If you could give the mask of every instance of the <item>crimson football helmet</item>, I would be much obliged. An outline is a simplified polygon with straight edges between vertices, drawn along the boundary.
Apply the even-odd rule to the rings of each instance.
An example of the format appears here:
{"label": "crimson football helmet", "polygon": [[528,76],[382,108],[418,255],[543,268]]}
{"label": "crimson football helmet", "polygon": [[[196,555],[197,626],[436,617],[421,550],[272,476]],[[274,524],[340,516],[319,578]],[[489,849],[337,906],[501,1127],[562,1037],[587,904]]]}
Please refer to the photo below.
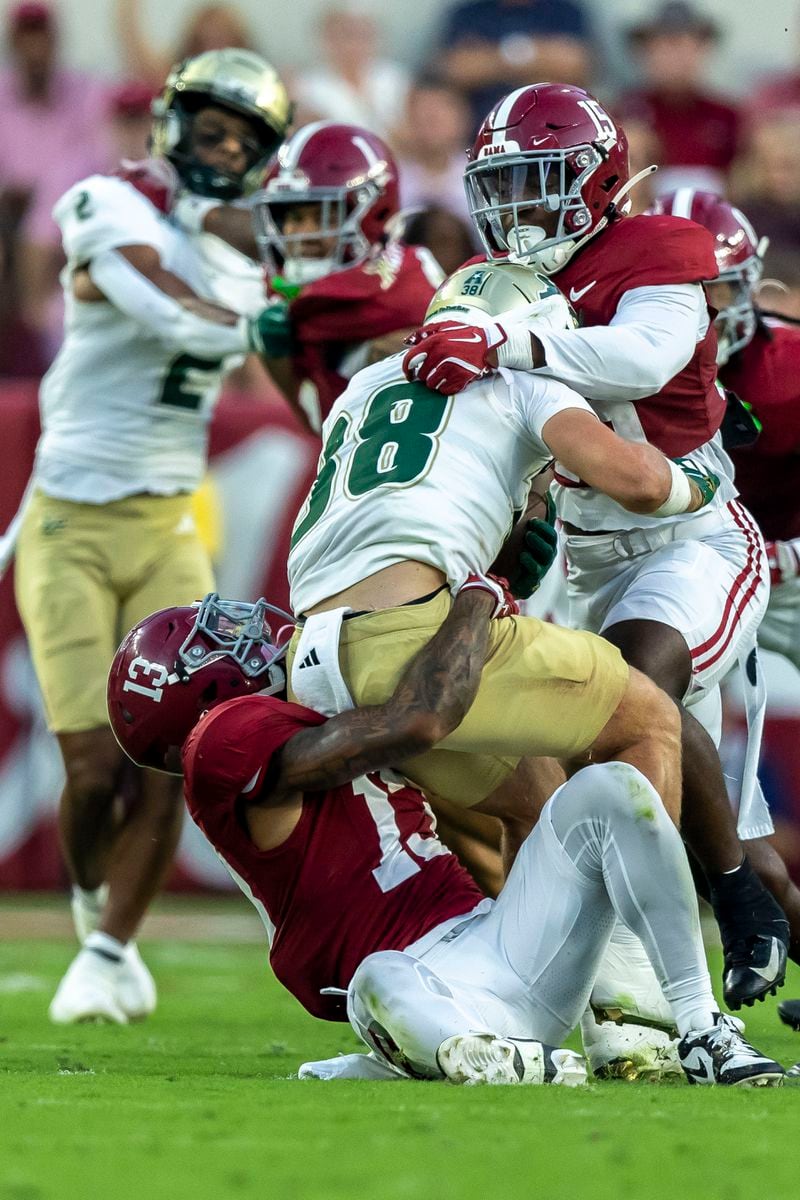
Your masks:
{"label": "crimson football helmet", "polygon": [[734,353],[749,343],[756,330],[755,296],[763,273],[763,258],[769,243],[767,238],[758,238],[750,222],[740,210],[715,193],[685,187],[660,197],[648,211],[655,214],[668,214],[689,219],[703,226],[714,236],[715,254],[719,275],[708,283],[728,283],[733,290],[732,302],[719,310],[715,323],[718,337],[717,364],[724,365]]}
{"label": "crimson football helmet", "polygon": [[[264,188],[252,202],[257,239],[269,271],[279,273],[291,284],[307,283],[364,261],[374,249],[388,241],[387,224],[399,209],[398,169],[388,146],[373,133],[358,126],[322,121],[301,128],[284,144],[266,179]],[[318,205],[318,228],[286,233],[285,226],[288,211],[304,205]],[[326,239],[334,243],[329,253],[315,257],[308,251]]]}
{"label": "crimson football helmet", "polygon": [[630,180],[627,140],[623,131],[594,97],[576,86],[545,83],[518,88],[493,108],[479,129],[464,176],[469,208],[489,258],[509,257],[551,275],[561,269],[588,238],[599,232],[616,212],[626,212],[629,202],[624,199],[632,186],[653,167]]}
{"label": "crimson football helmet", "polygon": [[170,751],[179,750],[203,712],[221,702],[254,692],[271,695],[285,688],[285,675],[281,663],[288,643],[276,644],[267,616],[270,612],[293,626],[293,618],[262,599],[254,604],[222,600],[212,592],[196,605],[164,609],[147,617],[130,631],[117,651],[110,670],[107,689],[108,710],[112,729],[122,749],[137,765],[166,770]]}

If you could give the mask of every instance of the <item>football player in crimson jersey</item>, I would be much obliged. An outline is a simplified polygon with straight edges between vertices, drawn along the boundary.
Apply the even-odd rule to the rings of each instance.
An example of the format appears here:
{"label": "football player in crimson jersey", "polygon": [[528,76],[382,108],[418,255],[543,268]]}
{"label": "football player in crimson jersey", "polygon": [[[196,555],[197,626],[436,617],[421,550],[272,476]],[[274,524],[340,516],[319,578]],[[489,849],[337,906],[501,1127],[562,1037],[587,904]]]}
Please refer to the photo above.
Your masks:
{"label": "football player in crimson jersey", "polygon": [[[719,378],[734,394],[755,410],[762,429],[752,444],[730,450],[740,494],[765,535],[772,585],[769,604],[757,635],[760,646],[784,656],[800,670],[800,326],[759,310],[756,299],[768,241],[759,238],[744,213],[716,194],[685,188],[659,199],[656,210],[692,219],[714,234],[718,276],[707,285],[710,301],[717,310]],[[800,895],[773,849],[768,845],[748,843],[748,855],[768,854],[766,866],[776,875],[775,889],[790,920],[792,935],[790,954],[797,962],[800,957]],[[800,1028],[800,1001],[783,1001],[779,1008],[784,1019]]]}
{"label": "football player in crimson jersey", "polygon": [[[582,1083],[587,1074],[581,1056],[554,1046],[574,1027],[589,995],[595,970],[616,918],[630,922],[646,941],[682,1037],[677,1051],[690,1083],[779,1084],[784,1069],[745,1042],[734,1022],[718,1013],[708,976],[688,863],[678,832],[647,778],[627,761],[586,766],[549,801],[496,903],[485,898],[438,837],[426,798],[387,766],[430,747],[459,724],[476,693],[489,645],[490,618],[506,619],[512,610],[497,583],[473,574],[457,594],[449,618],[406,669],[388,702],[327,719],[307,708],[256,691],[276,689],[276,652],[266,620],[267,604],[232,604],[212,595],[198,609],[169,609],[147,618],[129,634],[118,651],[109,678],[109,713],[121,744],[139,764],[183,769],[187,807],[265,922],[273,971],[288,990],[317,1018],[349,1022],[371,1052],[304,1065],[301,1076],[389,1079],[409,1077],[503,1084]],[[649,715],[662,720],[660,699]]]}
{"label": "football player in crimson jersey", "polygon": [[268,174],[264,186],[247,209],[219,205],[216,201],[189,195],[179,199],[172,216],[190,232],[203,227],[247,254],[264,258],[273,306],[274,328],[263,337],[262,355],[271,374],[306,422],[316,433],[350,377],[363,365],[401,348],[403,337],[419,324],[443,274],[427,249],[404,245],[393,228],[399,209],[398,170],[388,146],[373,133],[358,126],[325,121],[302,127],[285,143]]}
{"label": "football player in crimson jersey", "polygon": [[737,663],[743,668],[767,602],[769,581],[763,542],[751,515],[736,501],[733,470],[717,435],[727,403],[716,383],[716,339],[702,283],[716,275],[713,238],[697,224],[670,215],[626,217],[627,195],[636,180],[629,178],[627,143],[623,132],[592,95],[569,85],[540,84],[515,90],[489,113],[477,135],[465,179],[472,215],[489,258],[509,258],[548,273],[575,307],[582,328],[538,334],[502,319],[484,329],[456,323],[414,333],[405,361],[407,375],[450,395],[478,376],[507,366],[559,379],[589,399],[598,414],[628,440],[654,442],[667,456],[689,456],[722,479],[711,510],[664,526],[626,513],[557,465],[554,494],[564,530],[570,595],[578,623],[601,633],[683,705],[684,834],[706,873],[725,951],[725,996],[733,1007],[765,995],[782,976],[788,933],[784,915],[745,856],[741,840],[771,831],[771,822],[755,778],[761,715],[757,687],[748,680],[750,745],[736,829],[713,736],[719,726],[719,679]]}

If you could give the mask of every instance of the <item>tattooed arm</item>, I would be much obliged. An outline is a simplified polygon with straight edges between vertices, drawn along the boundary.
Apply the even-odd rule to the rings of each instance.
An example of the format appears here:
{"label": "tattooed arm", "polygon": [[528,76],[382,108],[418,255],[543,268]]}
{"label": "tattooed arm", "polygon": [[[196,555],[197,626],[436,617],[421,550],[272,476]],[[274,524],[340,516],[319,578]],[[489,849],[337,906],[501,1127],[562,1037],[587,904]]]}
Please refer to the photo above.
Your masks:
{"label": "tattooed arm", "polygon": [[323,725],[297,733],[283,748],[278,777],[265,798],[267,804],[277,804],[288,792],[321,790],[347,782],[364,773],[392,765],[427,751],[459,725],[474,701],[487,651],[491,616],[497,601],[485,590],[469,590],[457,595],[450,614],[434,636],[409,664],[392,696],[384,704],[361,707],[335,716]]}

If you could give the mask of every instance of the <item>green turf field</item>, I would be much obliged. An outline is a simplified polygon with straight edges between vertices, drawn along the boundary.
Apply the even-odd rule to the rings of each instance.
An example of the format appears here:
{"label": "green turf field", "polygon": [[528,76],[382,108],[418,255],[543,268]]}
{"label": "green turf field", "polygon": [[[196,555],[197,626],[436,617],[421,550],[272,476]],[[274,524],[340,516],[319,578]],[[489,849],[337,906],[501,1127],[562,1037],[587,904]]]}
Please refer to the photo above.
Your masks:
{"label": "green turf field", "polygon": [[[550,1200],[743,1200],[761,1196],[782,1200],[797,1194],[800,1157],[800,1088],[727,1091],[664,1085],[596,1084],[584,1089],[463,1089],[426,1083],[300,1083],[291,1077],[303,1058],[322,1057],[356,1048],[349,1029],[308,1018],[269,975],[261,946],[163,941],[144,947],[160,986],[160,1009],[149,1022],[128,1028],[51,1026],[46,1017],[47,1003],[74,949],[71,941],[36,940],[0,943],[0,1200],[296,1200],[404,1200],[409,1197],[475,1200],[540,1197]],[[800,1038],[778,1024],[773,1002],[754,1011],[747,1029],[757,1045],[789,1063],[800,1057]],[[785,994],[800,995],[800,972],[795,967]]]}

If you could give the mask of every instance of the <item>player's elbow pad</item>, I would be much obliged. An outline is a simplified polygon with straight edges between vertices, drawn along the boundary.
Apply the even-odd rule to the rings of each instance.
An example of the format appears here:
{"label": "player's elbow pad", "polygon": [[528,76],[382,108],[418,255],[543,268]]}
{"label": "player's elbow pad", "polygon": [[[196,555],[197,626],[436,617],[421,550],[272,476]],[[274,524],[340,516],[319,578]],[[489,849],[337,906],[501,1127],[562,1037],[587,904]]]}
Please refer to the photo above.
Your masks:
{"label": "player's elbow pad", "polygon": [[193,313],[177,300],[169,296],[133,267],[124,256],[115,250],[107,250],[92,259],[88,268],[90,277],[109,302],[140,324],[169,348],[205,359],[217,359],[248,352],[246,320],[241,317],[234,325],[224,325]]}

